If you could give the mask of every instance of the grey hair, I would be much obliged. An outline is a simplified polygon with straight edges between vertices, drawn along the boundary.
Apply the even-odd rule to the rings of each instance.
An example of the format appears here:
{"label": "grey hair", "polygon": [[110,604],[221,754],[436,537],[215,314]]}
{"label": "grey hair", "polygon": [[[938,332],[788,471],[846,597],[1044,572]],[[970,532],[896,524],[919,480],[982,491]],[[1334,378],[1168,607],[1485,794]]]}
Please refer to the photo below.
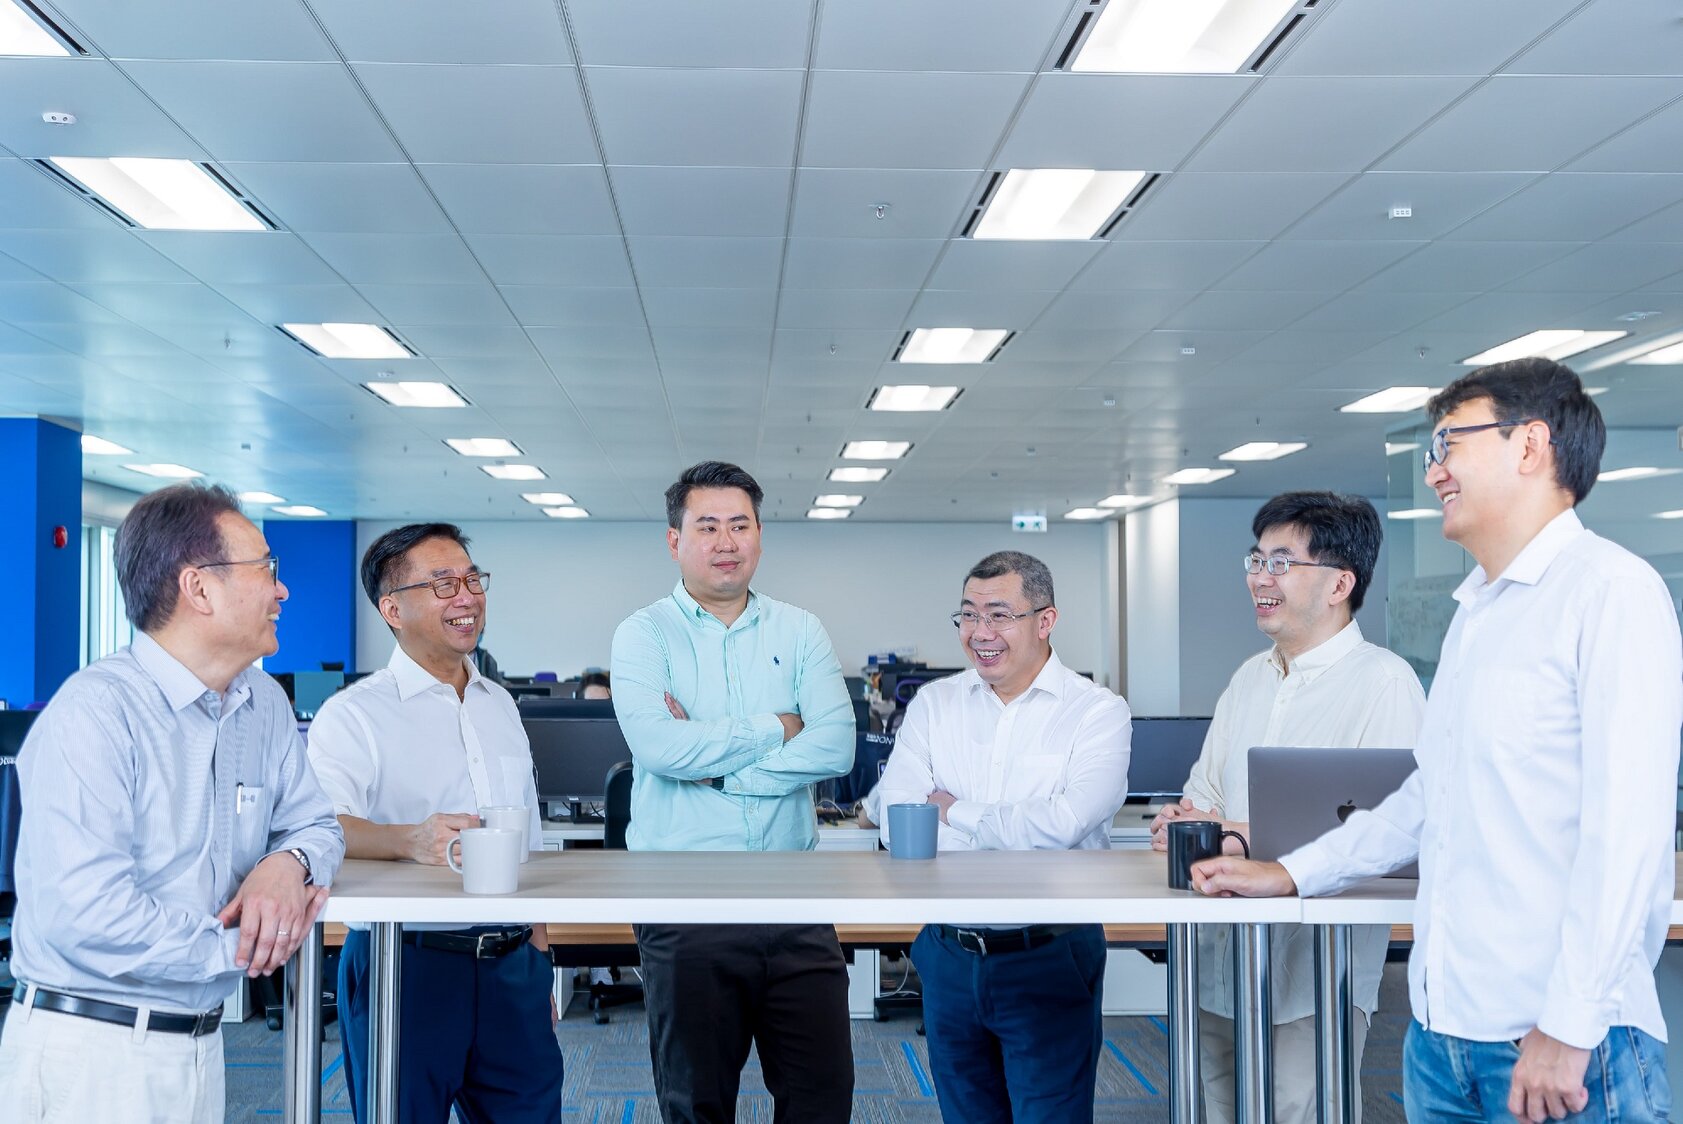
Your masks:
{"label": "grey hair", "polygon": [[168,622],[177,606],[179,574],[183,568],[226,561],[226,546],[218,521],[223,514],[242,514],[239,501],[229,487],[192,481],[167,486],[142,497],[127,515],[115,534],[114,551],[118,582],[125,601],[126,616],[138,631],[152,632]]}
{"label": "grey hair", "polygon": [[1020,577],[1024,594],[1033,609],[1055,605],[1053,581],[1049,568],[1040,560],[1023,552],[1013,551],[1000,551],[989,555],[976,564],[966,576],[965,583],[972,579],[989,579],[1015,573]]}

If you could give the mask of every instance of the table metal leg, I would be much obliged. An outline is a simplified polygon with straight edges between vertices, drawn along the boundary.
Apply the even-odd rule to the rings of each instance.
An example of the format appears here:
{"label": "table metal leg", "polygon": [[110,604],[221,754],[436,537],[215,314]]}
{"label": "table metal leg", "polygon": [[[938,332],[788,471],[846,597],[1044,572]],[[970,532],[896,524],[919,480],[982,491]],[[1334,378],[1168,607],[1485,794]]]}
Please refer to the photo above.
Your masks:
{"label": "table metal leg", "polygon": [[1353,1124],[1358,1088],[1354,1071],[1352,1041],[1352,993],[1351,928],[1345,924],[1316,926],[1315,938],[1318,1117],[1320,1124]]}
{"label": "table metal leg", "polygon": [[1273,1078],[1270,959],[1270,933],[1267,924],[1235,924],[1233,945],[1235,986],[1235,1088],[1237,1124],[1273,1124]]}
{"label": "table metal leg", "polygon": [[310,934],[284,968],[283,1009],[284,1043],[284,1095],[283,1116],[287,1124],[320,1124],[323,929],[319,923],[312,926]]}
{"label": "table metal leg", "polygon": [[1191,924],[1172,924],[1167,926],[1167,950],[1169,985],[1169,1022],[1170,1115],[1172,1124],[1199,1124],[1201,1103],[1201,1082],[1199,1064],[1199,1018],[1196,926]]}
{"label": "table metal leg", "polygon": [[398,1124],[397,1099],[400,1014],[401,925],[394,922],[378,922],[370,927],[372,996],[368,1069],[372,1079],[369,1084],[367,1119],[374,1124]]}

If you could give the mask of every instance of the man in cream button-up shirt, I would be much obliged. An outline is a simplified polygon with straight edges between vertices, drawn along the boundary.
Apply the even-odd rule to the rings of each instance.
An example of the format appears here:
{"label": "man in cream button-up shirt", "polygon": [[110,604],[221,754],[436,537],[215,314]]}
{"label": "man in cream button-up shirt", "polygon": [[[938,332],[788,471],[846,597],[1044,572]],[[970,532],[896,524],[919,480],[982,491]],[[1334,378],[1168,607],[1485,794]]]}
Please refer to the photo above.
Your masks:
{"label": "man in cream button-up shirt", "polygon": [[1683,708],[1683,651],[1674,603],[1659,575],[1642,559],[1583,528],[1574,510],[1596,481],[1606,436],[1601,416],[1574,373],[1552,360],[1528,359],[1484,367],[1451,385],[1427,405],[1435,432],[1427,452],[1425,481],[1443,504],[1445,537],[1464,546],[1477,564],[1461,585],[1416,748],[1417,770],[1391,798],[1275,864],[1219,858],[1198,865],[1193,880],[1207,893],[1323,895],[1419,857],[1420,873],[1410,970],[1412,1023],[1404,1047],[1404,1093],[1411,1121],[1546,1119],[1658,1121],[1669,1117],[1663,1022],[1652,969],[1665,939],[1674,891],[1674,799]]}
{"label": "man in cream button-up shirt", "polygon": [[[944,850],[1107,849],[1111,821],[1126,797],[1131,725],[1127,703],[1065,667],[1051,648],[1050,636],[1057,619],[1050,572],[1041,561],[1020,552],[998,552],[980,561],[965,578],[961,610],[953,615],[971,671],[924,685],[910,705],[878,789],[884,810],[895,803],[933,803],[940,807],[939,847]],[[1092,1119],[1101,1030],[1104,935],[1100,925],[1040,925],[1011,929],[929,925],[918,936],[911,955],[920,975],[930,1060],[943,1117],[949,1121],[1061,1122]]]}
{"label": "man in cream button-up shirt", "polygon": [[[540,827],[530,751],[516,707],[506,689],[480,676],[470,657],[484,630],[489,576],[472,563],[461,530],[448,524],[413,524],[388,532],[370,545],[362,564],[362,584],[398,642],[389,664],[326,701],[309,731],[309,756],[340,819],[350,857],[443,864],[446,848],[463,828],[477,827],[480,807],[521,805],[529,809],[528,850],[537,843]],[[504,912],[481,926],[405,925],[402,962],[399,1119],[444,1122],[453,1104],[464,1119],[533,1124],[560,1124],[562,1060],[551,1022],[551,972],[544,927],[529,928]],[[365,927],[353,926],[342,952],[338,1001],[343,1020],[347,1082],[356,1119],[362,1120],[368,1079],[369,943]]]}
{"label": "man in cream button-up shirt", "polygon": [[[1249,838],[1248,750],[1255,746],[1412,748],[1425,702],[1418,679],[1404,659],[1367,641],[1353,618],[1368,591],[1383,539],[1379,517],[1368,500],[1326,492],[1293,492],[1265,502],[1253,520],[1253,546],[1243,560],[1258,629],[1274,640],[1274,647],[1243,662],[1218,702],[1202,754],[1193,768],[1180,804],[1168,806],[1153,824],[1153,846],[1164,850],[1167,823],[1174,819],[1216,819]],[[1275,1061],[1275,1121],[1313,1124],[1316,1085],[1312,930],[1293,925],[1272,926],[1272,1006]],[[1205,1114],[1209,1124],[1228,1124],[1235,1114],[1230,926],[1199,926],[1200,1032]],[[1354,1003],[1364,1016],[1353,1024],[1357,1072],[1390,937],[1388,926],[1358,926],[1353,933]]]}

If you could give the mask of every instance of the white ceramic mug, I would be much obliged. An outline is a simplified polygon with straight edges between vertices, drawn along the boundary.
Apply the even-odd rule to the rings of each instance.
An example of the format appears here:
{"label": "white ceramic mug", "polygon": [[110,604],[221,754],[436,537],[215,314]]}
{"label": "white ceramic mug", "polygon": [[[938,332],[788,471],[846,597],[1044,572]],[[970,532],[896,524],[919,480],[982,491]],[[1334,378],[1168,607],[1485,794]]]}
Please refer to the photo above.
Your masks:
{"label": "white ceramic mug", "polygon": [[[524,806],[505,805],[507,806],[488,806],[478,809],[482,827],[517,831],[521,836],[523,841],[527,839],[530,828],[530,810]],[[529,843],[521,847],[519,860],[522,865],[527,862],[530,854]]]}
{"label": "white ceramic mug", "polygon": [[[463,888],[466,893],[496,895],[513,893],[518,889],[520,856],[526,833],[496,828],[469,828],[461,831],[446,849],[446,861],[452,870],[463,875]],[[461,857],[459,863],[456,856],[459,847]]]}

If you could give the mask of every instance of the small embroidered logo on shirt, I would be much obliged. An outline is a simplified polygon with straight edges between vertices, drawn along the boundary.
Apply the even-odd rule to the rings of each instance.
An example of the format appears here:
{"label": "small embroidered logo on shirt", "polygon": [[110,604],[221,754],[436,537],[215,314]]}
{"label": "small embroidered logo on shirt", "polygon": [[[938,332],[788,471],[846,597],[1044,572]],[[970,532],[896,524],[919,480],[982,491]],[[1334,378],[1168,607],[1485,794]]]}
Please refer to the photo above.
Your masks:
{"label": "small embroidered logo on shirt", "polygon": [[774,655],[773,660],[774,665],[780,666],[780,658]]}

